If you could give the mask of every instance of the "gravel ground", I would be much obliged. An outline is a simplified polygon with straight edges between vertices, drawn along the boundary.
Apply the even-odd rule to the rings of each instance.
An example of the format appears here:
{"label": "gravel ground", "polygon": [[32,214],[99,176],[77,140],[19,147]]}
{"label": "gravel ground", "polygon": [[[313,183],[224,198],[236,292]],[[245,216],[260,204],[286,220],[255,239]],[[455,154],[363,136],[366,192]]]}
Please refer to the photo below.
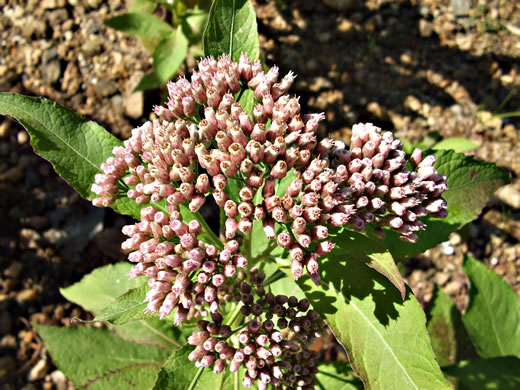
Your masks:
{"label": "gravel ground", "polygon": [[[499,191],[478,220],[451,236],[450,241],[404,263],[407,279],[420,301],[427,306],[436,282],[464,309],[466,302],[466,281],[461,271],[462,253],[469,252],[489,265],[520,292],[520,150],[518,117],[495,118],[493,114],[520,110],[520,4],[512,0],[481,1],[470,7],[470,0],[378,1],[326,0],[322,2],[298,0],[255,1],[262,47],[267,62],[278,64],[283,72],[293,70],[298,76],[294,91],[309,111],[325,111],[327,118],[321,129],[348,141],[353,123],[367,120],[414,142],[435,130],[444,137],[463,136],[480,145],[474,154],[510,170],[513,182]],[[55,174],[49,164],[34,154],[25,131],[15,123],[0,117],[0,299],[0,389],[65,389],[70,386],[49,358],[29,322],[69,326],[71,317],[88,318],[89,314],[64,300],[58,288],[70,285],[98,266],[123,259],[117,244],[122,240],[119,230],[126,220],[107,210],[94,209]],[[127,9],[125,1],[75,0],[0,0],[0,90],[47,97],[67,106],[100,123],[124,139],[159,100],[158,92],[131,93],[141,76],[151,70],[151,59],[135,39],[105,27],[102,21]]]}

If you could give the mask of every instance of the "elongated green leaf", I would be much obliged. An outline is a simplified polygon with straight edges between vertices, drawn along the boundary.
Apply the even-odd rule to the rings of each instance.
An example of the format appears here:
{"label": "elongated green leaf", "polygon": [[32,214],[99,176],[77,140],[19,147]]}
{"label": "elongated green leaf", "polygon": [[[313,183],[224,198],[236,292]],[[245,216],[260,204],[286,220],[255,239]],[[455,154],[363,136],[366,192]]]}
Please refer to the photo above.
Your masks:
{"label": "elongated green leaf", "polygon": [[348,366],[348,362],[327,362],[325,363],[321,363],[318,367],[318,372],[315,376],[318,383],[317,389],[326,390],[332,389],[337,390],[359,390],[363,389],[363,384],[353,373]]}
{"label": "elongated green leaf", "polygon": [[509,175],[504,169],[498,167],[494,164],[478,160],[472,157],[450,151],[439,150],[434,153],[437,159],[435,166],[439,173],[447,176],[448,189],[443,196],[447,201],[449,214],[446,219],[425,218],[426,230],[418,233],[419,241],[415,244],[402,242],[394,232],[388,231],[383,243],[396,258],[412,256],[422,252],[448,239],[449,235],[467,223],[477,218],[481,211],[492,194],[501,186],[510,182]]}
{"label": "elongated green leaf", "polygon": [[[425,325],[425,316],[420,305],[409,290],[404,301],[397,290],[385,277],[358,261],[353,259],[340,249],[334,249],[327,258],[320,259],[322,282],[317,288],[307,275],[298,280],[298,284],[311,302],[313,308],[319,312],[327,322],[339,342],[346,348],[352,367],[361,378],[367,389],[447,389],[451,387],[443,376],[435,359]],[[290,275],[289,261],[284,259],[276,259],[280,268]]]}
{"label": "elongated green leaf", "polygon": [[460,137],[451,137],[453,138],[448,138],[441,141],[432,146],[432,150],[452,150],[458,153],[462,153],[473,150],[478,148],[478,145],[466,138]]}
{"label": "elongated green leaf", "polygon": [[60,289],[61,294],[68,300],[81,306],[86,310],[96,314],[111,303],[119,296],[125,293],[129,290],[137,287],[141,285],[145,282],[145,278],[141,277],[131,280],[128,278],[127,274],[131,268],[131,264],[126,262],[122,262],[112,265],[107,265],[96,269],[89,274],[84,276],[82,280],[66,288]]}
{"label": "elongated green leaf", "polygon": [[135,87],[134,92],[137,91],[143,91],[158,88],[164,83],[159,79],[159,77],[155,71],[151,71],[153,72],[147,74],[143,76],[137,86]]}
{"label": "elongated green leaf", "polygon": [[255,104],[254,92],[250,89],[245,89],[247,90],[244,90],[240,97],[238,101],[246,112],[251,116],[254,108]]}
{"label": "elongated green leaf", "polygon": [[238,60],[242,52],[247,53],[250,59],[257,59],[259,55],[259,44],[257,28],[256,15],[251,2],[246,0],[214,0],[209,13],[208,22],[203,38],[204,54],[216,57],[222,54],[229,54],[234,60]]}
{"label": "elongated green leaf", "polygon": [[226,372],[222,375],[225,375],[224,379],[220,387],[215,389],[222,390],[247,390],[247,388],[242,384],[244,376],[246,370],[242,364],[239,369],[233,373],[229,372]]}
{"label": "elongated green leaf", "polygon": [[499,358],[480,359],[468,361],[462,361],[456,365],[442,368],[446,374],[453,376],[457,379],[457,389],[462,390],[490,390],[494,389],[501,390],[516,390],[520,388],[520,360],[515,357],[497,357]]}
{"label": "elongated green leaf", "polygon": [[90,198],[92,194],[90,188],[94,180],[94,175],[101,172],[100,166],[111,152],[113,147],[122,143],[96,123],[85,119],[78,114],[56,103],[43,98],[35,98],[9,93],[0,93],[0,114],[12,116],[26,128],[31,137],[31,141],[36,152],[51,162],[58,173],[74,187],[83,197]]}
{"label": "elongated green leaf", "polygon": [[516,294],[503,278],[472,257],[468,256],[464,259],[463,269],[470,280],[469,299],[469,305],[465,314],[462,318],[470,337],[475,345],[478,353],[482,357],[487,358],[511,355],[520,357],[520,302]]}
{"label": "elongated green leaf", "polygon": [[432,346],[437,360],[442,367],[470,357],[474,358],[478,357],[463,325],[460,313],[448,296],[437,286],[435,286],[434,295],[430,304],[429,310],[427,315],[428,319],[427,328],[432,340]]}
{"label": "elongated green leaf", "polygon": [[184,14],[181,20],[182,29],[183,33],[187,38],[191,44],[196,44],[201,42],[203,36],[204,30],[206,26],[208,17],[208,12],[202,11],[189,11]]}
{"label": "elongated green leaf", "polygon": [[124,340],[105,329],[90,327],[63,328],[43,326],[34,324],[37,330],[56,365],[77,388],[84,386],[90,389],[101,390],[134,388],[143,389],[151,388],[163,363],[167,358],[170,352],[168,349],[132,343]]}
{"label": "elongated green leaf", "polygon": [[182,349],[173,352],[160,370],[157,381],[152,389],[157,390],[176,390],[180,389],[193,390],[212,390],[219,389],[224,379],[224,375],[215,375],[209,368],[196,368],[194,362],[188,360],[188,356],[195,347],[186,344]]}
{"label": "elongated green leaf", "polygon": [[154,313],[145,313],[144,310],[148,304],[144,300],[149,287],[147,283],[142,284],[144,285],[129,290],[106,307],[101,310],[94,320],[97,321],[105,321],[117,325],[139,320],[153,318],[158,315]]}
{"label": "elongated green leaf", "polygon": [[179,349],[186,344],[186,338],[180,329],[172,325],[172,321],[165,319],[161,320],[157,318],[151,318],[145,320],[135,321],[117,325],[112,325],[108,324],[109,328],[112,332],[125,340],[140,344],[159,346],[170,350],[175,349]]}
{"label": "elongated green leaf", "polygon": [[126,33],[142,37],[154,37],[158,36],[166,38],[174,32],[173,27],[156,16],[149,13],[128,13],[113,17],[105,21],[105,24],[110,27]]}
{"label": "elongated green leaf", "polygon": [[153,54],[153,57],[155,73],[160,81],[163,83],[173,78],[186,57],[188,46],[188,41],[184,34],[183,34],[181,26],[179,26],[174,33],[169,35],[166,39],[162,40],[156,48]]}
{"label": "elongated green leaf", "polygon": [[[113,303],[116,299],[130,290],[140,286],[147,280],[144,276],[129,281],[127,274],[131,267],[131,263],[122,262],[98,268],[73,285],[60,290],[61,294],[70,301],[79,305],[96,315],[101,315],[105,308]],[[183,334],[166,320],[160,321],[154,317],[147,320],[128,323],[111,327],[111,330],[124,339],[138,343],[159,345],[168,348],[174,347],[179,348],[184,339]]]}
{"label": "elongated green leaf", "polygon": [[345,254],[355,259],[363,262],[383,275],[399,290],[403,299],[405,298],[406,290],[404,280],[399,270],[396,265],[390,252],[378,242],[363,235],[347,229],[344,229],[334,237],[334,241],[341,249],[345,251]]}
{"label": "elongated green leaf", "polygon": [[[11,116],[17,120],[30,134],[33,147],[38,154],[52,163],[57,173],[64,179],[82,196],[91,200],[94,196],[90,189],[96,174],[102,173],[100,166],[111,154],[113,147],[122,145],[122,142],[94,122],[87,120],[78,114],[56,103],[43,98],[28,97],[11,93],[0,93],[0,114]],[[134,216],[139,215],[138,210],[142,207],[136,207],[135,202],[127,198],[120,198],[112,206],[117,212]]]}

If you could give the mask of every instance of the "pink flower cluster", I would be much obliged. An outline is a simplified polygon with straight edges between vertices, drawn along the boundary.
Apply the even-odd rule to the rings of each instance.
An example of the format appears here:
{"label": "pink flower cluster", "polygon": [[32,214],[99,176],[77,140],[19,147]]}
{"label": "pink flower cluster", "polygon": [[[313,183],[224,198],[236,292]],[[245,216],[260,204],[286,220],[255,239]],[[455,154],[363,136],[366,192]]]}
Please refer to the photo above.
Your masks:
{"label": "pink flower cluster", "polygon": [[[199,365],[214,366],[215,372],[221,372],[225,364],[235,370],[243,361],[248,371],[244,384],[260,378],[261,387],[273,382],[284,388],[312,386],[312,367],[306,367],[310,352],[304,352],[309,338],[319,320],[314,312],[278,297],[274,300],[260,287],[254,290],[259,299],[255,304],[243,290],[245,281],[237,277],[250,260],[240,253],[243,238],[252,232],[255,223],[262,224],[266,237],[285,249],[295,278],[301,277],[305,270],[316,284],[320,281],[319,258],[327,255],[334,247],[328,230],[346,227],[362,232],[371,224],[378,235],[384,235],[384,226],[393,230],[405,241],[416,242],[418,232],[426,227],[419,219],[427,215],[440,218],[447,216],[446,203],[441,194],[447,189],[445,178],[435,170],[433,155],[423,158],[421,150],[416,150],[408,160],[399,140],[371,124],[354,125],[350,145],[327,138],[318,142],[316,131],[324,114],[302,115],[298,98],[286,94],[295,77],[291,72],[279,80],[279,69],[275,66],[264,72],[259,61],[252,62],[243,54],[237,63],[226,56],[202,59],[189,82],[185,77],[168,84],[169,99],[166,105],[153,108],[158,118],[133,130],[132,135],[101,167],[104,173],[96,175],[92,190],[97,196],[92,203],[106,208],[120,197],[128,197],[143,206],[140,223],[124,227],[123,232],[130,238],[122,245],[134,264],[129,276],[147,275],[150,279],[147,311],[167,316],[175,310],[174,321],[177,325],[186,319],[210,316],[212,323],[200,322],[201,330],[189,341],[198,347],[192,356]],[[211,327],[225,340],[230,330],[222,325],[221,302],[238,297],[237,286],[242,291],[243,315],[250,319],[247,339],[242,349],[215,341]],[[210,195],[225,215],[219,246],[201,240],[201,226],[193,216],[204,204]],[[277,333],[287,328],[291,344],[272,339],[271,317],[278,316]],[[271,346],[287,361],[294,359],[292,367],[280,365]],[[300,340],[296,348],[292,343],[295,337]],[[283,327],[286,314],[290,320]]]}
{"label": "pink flower cluster", "polygon": [[231,372],[236,372],[242,365],[245,370],[243,385],[249,388],[255,380],[259,390],[265,390],[270,383],[279,388],[290,388],[313,389],[316,383],[313,374],[317,373],[316,365],[320,354],[307,350],[316,337],[320,337],[326,326],[315,311],[309,309],[310,305],[307,299],[298,300],[295,296],[275,295],[266,292],[263,283],[265,276],[253,268],[247,280],[238,277],[232,299],[242,302],[241,313],[249,319],[245,328],[237,333],[237,340],[233,340],[229,326],[210,321],[198,320],[199,331],[194,332],[188,339],[189,344],[196,346],[195,350],[189,355],[189,359],[196,362],[197,367],[212,367],[214,372],[220,374],[228,365]]}

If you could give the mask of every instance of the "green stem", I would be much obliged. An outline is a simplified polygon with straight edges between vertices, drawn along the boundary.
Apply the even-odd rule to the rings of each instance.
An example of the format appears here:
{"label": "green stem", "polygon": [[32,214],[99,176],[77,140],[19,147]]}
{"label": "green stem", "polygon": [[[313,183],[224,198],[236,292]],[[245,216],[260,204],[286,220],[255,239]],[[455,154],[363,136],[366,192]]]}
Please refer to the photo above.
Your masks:
{"label": "green stem", "polygon": [[242,329],[247,326],[250,322],[251,321],[248,321],[233,329],[232,329],[231,333],[234,334]]}
{"label": "green stem", "polygon": [[230,326],[233,324],[240,314],[241,305],[237,304],[234,309],[231,313],[231,317],[230,318],[225,320],[224,323]]}
{"label": "green stem", "polygon": [[266,287],[271,284],[281,279],[286,276],[284,272],[278,269],[270,276],[264,282],[264,287]]}
{"label": "green stem", "polygon": [[188,390],[193,390],[195,387],[204,369],[204,367],[200,367],[192,381],[189,386]]}

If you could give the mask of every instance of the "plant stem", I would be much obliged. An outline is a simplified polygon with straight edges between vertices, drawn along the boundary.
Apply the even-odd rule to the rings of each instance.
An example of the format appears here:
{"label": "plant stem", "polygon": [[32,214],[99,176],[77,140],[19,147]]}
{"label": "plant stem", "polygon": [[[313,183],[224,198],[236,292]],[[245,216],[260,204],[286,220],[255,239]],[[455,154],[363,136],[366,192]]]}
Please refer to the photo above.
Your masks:
{"label": "plant stem", "polygon": [[189,386],[188,390],[193,390],[195,387],[201,375],[203,370],[204,370],[204,367],[200,367],[192,381]]}
{"label": "plant stem", "polygon": [[278,269],[268,278],[268,279],[264,281],[264,287],[266,287],[271,284],[285,277],[285,273],[282,271]]}

